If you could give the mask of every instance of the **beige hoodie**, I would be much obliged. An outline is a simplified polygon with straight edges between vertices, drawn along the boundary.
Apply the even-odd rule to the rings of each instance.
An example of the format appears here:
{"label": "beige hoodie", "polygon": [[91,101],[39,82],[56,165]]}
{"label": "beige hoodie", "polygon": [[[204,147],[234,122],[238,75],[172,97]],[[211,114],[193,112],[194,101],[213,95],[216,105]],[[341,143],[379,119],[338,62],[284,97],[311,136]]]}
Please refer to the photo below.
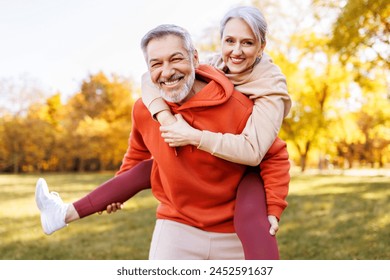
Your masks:
{"label": "beige hoodie", "polygon": [[[229,161],[246,165],[257,166],[261,161],[274,141],[278,134],[284,118],[287,116],[291,107],[291,100],[288,94],[286,80],[279,67],[273,63],[270,57],[264,53],[262,58],[254,66],[254,67],[243,73],[237,74],[225,74],[234,85],[236,89],[246,95],[254,101],[254,105],[252,114],[249,118],[244,129],[241,134],[218,133],[202,130],[202,137],[198,149],[208,152],[215,156]],[[150,79],[148,75],[143,75],[142,98],[143,102],[153,116],[164,110],[169,110],[168,106],[161,97],[157,88],[150,83]],[[210,64],[225,72],[226,68],[219,54],[210,59]]]}

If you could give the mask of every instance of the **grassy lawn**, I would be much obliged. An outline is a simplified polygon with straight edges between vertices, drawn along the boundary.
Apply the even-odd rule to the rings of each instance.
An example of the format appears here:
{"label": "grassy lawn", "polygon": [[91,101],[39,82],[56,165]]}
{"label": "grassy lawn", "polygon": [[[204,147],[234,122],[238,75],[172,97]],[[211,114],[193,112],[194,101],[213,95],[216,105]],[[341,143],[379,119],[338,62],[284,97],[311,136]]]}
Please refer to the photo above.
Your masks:
{"label": "grassy lawn", "polygon": [[[289,205],[282,217],[278,237],[281,259],[296,259],[301,260],[322,259],[326,260],[355,259],[390,259],[390,177],[372,176],[368,177],[304,175],[305,176],[294,176],[290,186]],[[48,236],[44,235],[41,229],[38,210],[35,205],[34,197],[35,183],[40,175],[0,175],[0,259],[8,260],[57,259],[61,260],[104,259],[147,259],[149,244],[154,225],[156,202],[149,191],[144,191],[125,204],[125,208],[117,214],[100,216],[96,214],[72,224],[67,228]],[[103,174],[44,174],[51,190],[58,191],[65,202],[71,202],[82,196],[99,184],[110,178],[114,174],[107,173]]]}

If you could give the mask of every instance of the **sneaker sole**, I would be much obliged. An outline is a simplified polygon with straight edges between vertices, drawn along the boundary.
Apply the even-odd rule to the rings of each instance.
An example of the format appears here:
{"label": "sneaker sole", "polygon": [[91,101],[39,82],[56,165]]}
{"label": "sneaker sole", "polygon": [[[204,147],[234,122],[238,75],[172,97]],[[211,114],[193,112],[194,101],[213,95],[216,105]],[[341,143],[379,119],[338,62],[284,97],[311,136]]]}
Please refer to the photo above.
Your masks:
{"label": "sneaker sole", "polygon": [[66,226],[66,225],[55,230],[52,229],[49,225],[48,221],[51,220],[47,217],[47,213],[45,213],[46,208],[44,203],[43,202],[42,198],[48,198],[50,195],[49,189],[45,179],[41,178],[39,178],[36,184],[35,198],[37,206],[40,211],[41,225],[43,230],[46,235],[50,235],[56,231]]}

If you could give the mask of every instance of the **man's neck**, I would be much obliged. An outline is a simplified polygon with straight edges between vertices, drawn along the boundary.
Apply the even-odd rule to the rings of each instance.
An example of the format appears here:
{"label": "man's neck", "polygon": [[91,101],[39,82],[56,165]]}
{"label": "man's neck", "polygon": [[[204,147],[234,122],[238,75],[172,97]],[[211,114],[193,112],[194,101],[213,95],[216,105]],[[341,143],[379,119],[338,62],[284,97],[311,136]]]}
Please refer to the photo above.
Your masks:
{"label": "man's neck", "polygon": [[207,84],[206,82],[199,80],[195,79],[194,84],[190,92],[187,96],[187,97],[181,102],[177,104],[181,105],[188,101],[189,100],[204,88]]}

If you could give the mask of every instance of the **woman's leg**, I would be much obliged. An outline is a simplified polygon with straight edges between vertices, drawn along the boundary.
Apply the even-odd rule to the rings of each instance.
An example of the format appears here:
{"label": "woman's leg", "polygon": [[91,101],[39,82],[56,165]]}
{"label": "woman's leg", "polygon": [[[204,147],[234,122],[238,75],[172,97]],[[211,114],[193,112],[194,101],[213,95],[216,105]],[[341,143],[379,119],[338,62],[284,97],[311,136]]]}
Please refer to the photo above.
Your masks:
{"label": "woman's leg", "polygon": [[106,210],[107,206],[112,203],[122,203],[126,201],[142,190],[150,188],[150,177],[153,160],[149,160],[141,162],[131,169],[107,181],[81,199],[73,203],[73,205],[79,216],[81,218],[85,217],[98,212]]}
{"label": "woman's leg", "polygon": [[276,238],[269,233],[270,225],[267,214],[267,208],[264,187],[262,180],[258,172],[253,172],[251,171],[246,174],[239,185],[237,193],[235,210],[234,223],[236,232],[242,243],[245,255],[245,259],[250,260],[275,260],[279,259],[278,247]]}
{"label": "woman's leg", "polygon": [[37,205],[41,213],[41,221],[43,229],[46,234],[50,234],[64,227],[71,222],[98,212],[105,210],[107,206],[113,203],[123,203],[142,190],[150,188],[150,177],[153,160],[147,160],[140,163],[131,169],[109,180],[79,200],[71,204],[65,204],[56,192],[50,192],[44,179],[39,179],[37,183],[35,197]]}

